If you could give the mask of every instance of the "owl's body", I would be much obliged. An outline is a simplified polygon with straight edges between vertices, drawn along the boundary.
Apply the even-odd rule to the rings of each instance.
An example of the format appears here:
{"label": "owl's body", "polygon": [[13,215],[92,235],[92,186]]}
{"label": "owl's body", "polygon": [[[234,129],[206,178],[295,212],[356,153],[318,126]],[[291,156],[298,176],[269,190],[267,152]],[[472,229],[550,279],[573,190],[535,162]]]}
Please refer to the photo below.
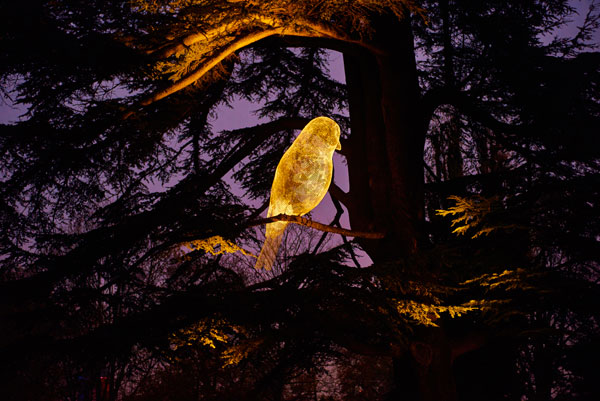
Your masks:
{"label": "owl's body", "polygon": [[[331,119],[324,117],[318,117],[308,123],[281,159],[277,167],[271,191],[270,205],[267,216],[271,217],[279,214],[296,215],[304,215],[317,206],[327,193],[331,181],[333,170],[332,156],[335,150],[342,149],[339,140],[340,130],[338,125]],[[288,222],[275,222],[267,225],[265,242],[255,266],[256,270],[265,267],[268,271],[273,264],[286,227]]]}

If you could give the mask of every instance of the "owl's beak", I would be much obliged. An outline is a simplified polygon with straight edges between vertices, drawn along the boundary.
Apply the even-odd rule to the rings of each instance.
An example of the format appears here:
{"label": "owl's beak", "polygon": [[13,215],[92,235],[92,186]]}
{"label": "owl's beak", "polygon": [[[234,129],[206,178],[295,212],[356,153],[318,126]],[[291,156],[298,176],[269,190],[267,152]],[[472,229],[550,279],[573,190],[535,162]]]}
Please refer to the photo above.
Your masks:
{"label": "owl's beak", "polygon": [[341,144],[339,140],[338,141],[338,142],[335,149],[339,151],[341,150]]}

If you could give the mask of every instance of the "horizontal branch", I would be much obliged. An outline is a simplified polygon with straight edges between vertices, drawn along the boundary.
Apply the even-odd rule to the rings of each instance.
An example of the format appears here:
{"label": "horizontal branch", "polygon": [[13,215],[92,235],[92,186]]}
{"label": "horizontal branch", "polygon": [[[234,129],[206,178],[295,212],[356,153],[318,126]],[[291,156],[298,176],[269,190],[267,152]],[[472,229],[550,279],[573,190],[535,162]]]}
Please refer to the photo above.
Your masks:
{"label": "horizontal branch", "polygon": [[230,131],[231,133],[235,133],[236,135],[245,136],[249,138],[259,135],[262,137],[265,134],[270,135],[284,130],[295,129],[303,129],[312,119],[305,117],[280,117],[282,118],[253,126],[240,128]]}
{"label": "horizontal branch", "polygon": [[[361,45],[376,53],[381,53],[378,49],[368,45],[364,42],[352,39],[347,36],[324,24],[303,20],[297,21],[299,27],[277,26],[256,32],[251,32],[238,37],[222,49],[206,59],[198,68],[181,79],[141,100],[136,106],[140,107],[147,106],[191,85],[200,79],[222,61],[239,50],[267,38],[279,35],[312,38],[327,38]],[[164,56],[169,56],[189,46],[208,38],[205,33],[196,33],[184,38],[181,42],[157,49],[157,55]],[[127,119],[135,112],[131,109],[124,114],[123,119]]]}
{"label": "horizontal branch", "polygon": [[150,50],[145,53],[153,56],[158,59],[163,58],[167,58],[179,52],[181,52],[193,45],[202,41],[210,42],[222,35],[230,34],[234,32],[239,31],[243,28],[250,26],[252,22],[260,22],[268,27],[275,28],[281,25],[279,20],[271,17],[263,16],[257,14],[253,14],[248,17],[237,20],[233,23],[223,25],[205,32],[197,32],[187,35],[179,40],[167,44],[155,50]]}
{"label": "horizontal branch", "polygon": [[222,50],[210,58],[196,70],[170,86],[162,90],[157,92],[140,102],[140,106],[145,106],[155,102],[192,84],[198,80],[227,57],[238,50],[264,38],[274,35],[282,33],[285,28],[274,28],[241,36],[232,42]]}
{"label": "horizontal branch", "polygon": [[258,220],[253,222],[247,226],[250,227],[266,224],[276,221],[285,221],[313,228],[320,231],[333,233],[351,237],[355,237],[369,239],[381,239],[385,237],[385,233],[356,231],[325,225],[300,216],[296,216],[281,214],[278,215]]}
{"label": "horizontal branch", "polygon": [[276,120],[266,123],[250,127],[241,128],[234,131],[245,133],[241,142],[236,145],[228,154],[223,157],[219,165],[211,172],[211,176],[215,177],[219,179],[228,172],[259,146],[275,133],[288,129],[301,129],[311,120],[301,117],[283,117]]}
{"label": "horizontal branch", "polygon": [[[202,41],[209,42],[217,38],[221,35],[225,35],[240,31],[251,26],[253,22],[258,22],[264,26],[275,29],[285,28],[285,23],[280,19],[269,16],[265,16],[256,14],[250,16],[237,21],[233,24],[228,24],[210,30],[205,32],[196,32],[188,35],[176,41],[167,44],[154,50],[148,50],[146,53],[156,58],[167,58],[177,53],[184,51],[191,46]],[[302,19],[297,19],[295,23],[305,29],[314,33],[291,29],[289,30],[297,33],[286,33],[286,36],[292,36],[334,39],[339,41],[353,43],[362,43],[362,42],[350,39],[333,28],[321,23],[314,22]]]}
{"label": "horizontal branch", "polygon": [[360,50],[367,46],[357,41],[349,40],[342,41],[342,40],[326,37],[315,37],[297,36],[289,34],[291,35],[279,36],[272,36],[254,44],[253,47],[282,48],[296,47],[313,48],[327,49],[346,54],[352,54],[357,56],[361,55]]}

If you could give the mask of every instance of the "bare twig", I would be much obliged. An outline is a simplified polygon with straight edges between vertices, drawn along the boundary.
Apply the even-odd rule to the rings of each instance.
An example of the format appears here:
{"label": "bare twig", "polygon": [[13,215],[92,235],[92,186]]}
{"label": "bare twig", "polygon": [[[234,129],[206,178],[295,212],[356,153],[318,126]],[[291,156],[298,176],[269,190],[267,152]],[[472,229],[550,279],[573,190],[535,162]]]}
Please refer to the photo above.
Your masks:
{"label": "bare twig", "polygon": [[336,199],[340,202],[345,206],[348,207],[349,204],[351,200],[349,193],[344,192],[336,183],[332,181],[330,185],[329,190],[331,197]]}
{"label": "bare twig", "polygon": [[[345,235],[340,236],[342,237],[343,243],[347,246],[351,257],[356,267],[360,268],[361,266],[354,251],[354,247],[350,243]],[[333,197],[332,196],[332,201],[337,211],[336,216],[340,216],[343,214],[343,210],[342,205],[340,201]],[[338,217],[336,224],[339,226],[339,219]]]}
{"label": "bare twig", "polygon": [[[336,205],[336,214],[334,218],[330,224],[330,226],[340,227],[340,219],[343,214],[343,208],[339,207],[339,209]],[[323,233],[314,249],[312,253],[316,254],[328,235],[328,232],[323,232]],[[336,203],[339,204],[339,202]]]}

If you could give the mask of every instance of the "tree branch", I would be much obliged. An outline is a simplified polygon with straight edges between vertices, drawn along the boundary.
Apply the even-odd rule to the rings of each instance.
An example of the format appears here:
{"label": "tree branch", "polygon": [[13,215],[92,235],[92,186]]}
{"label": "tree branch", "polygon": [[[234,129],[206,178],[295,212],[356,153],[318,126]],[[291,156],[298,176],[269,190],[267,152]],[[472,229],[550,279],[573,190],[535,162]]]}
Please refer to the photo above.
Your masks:
{"label": "tree branch", "polygon": [[[197,81],[224,59],[238,50],[262,39],[273,35],[283,33],[284,28],[274,28],[258,32],[252,33],[239,37],[223,49],[208,59],[197,69],[180,80],[142,100],[139,104],[141,106],[146,106],[166,97],[173,93],[183,89]],[[124,119],[128,118],[133,112],[131,111],[125,114]]]}
{"label": "tree branch", "polygon": [[184,51],[191,46],[202,41],[209,42],[220,35],[232,34],[237,31],[239,32],[241,28],[248,27],[251,23],[256,21],[264,24],[272,28],[277,28],[277,23],[281,21],[272,18],[255,14],[249,17],[238,20],[233,24],[226,24],[205,32],[196,32],[186,36],[173,43],[169,43],[157,49],[146,51],[146,54],[150,55],[158,59],[167,58],[177,53]]}
{"label": "tree branch", "polygon": [[425,160],[423,160],[423,164],[426,170],[435,181],[436,182],[438,183],[442,181],[440,178],[432,169],[427,163]]}
{"label": "tree branch", "polygon": [[[346,236],[342,234],[343,243],[347,246],[352,259],[356,267],[360,268],[361,266],[358,260],[354,251],[354,247],[349,242]],[[337,211],[336,216],[336,223],[339,227],[340,224],[339,222],[339,218],[343,214],[343,210],[341,202],[337,198],[332,197],[332,202]]]}
{"label": "tree branch", "polygon": [[[341,206],[339,201],[335,201],[332,197],[332,203],[333,201],[336,208],[336,214],[330,225],[331,226],[341,227],[340,223],[340,219],[344,212],[342,207]],[[312,253],[316,254],[320,247],[328,236],[328,232],[323,232],[323,233],[314,249]],[[345,239],[345,236],[341,237]]]}
{"label": "tree branch", "polygon": [[265,39],[251,46],[254,47],[296,47],[319,48],[332,50],[347,54],[359,56],[363,53],[359,52],[362,48],[366,48],[370,49],[370,47],[353,40],[343,40],[327,37],[314,37],[298,36],[291,34],[283,36],[273,36]]}
{"label": "tree branch", "polygon": [[[365,47],[376,53],[380,53],[380,50],[365,43],[358,40],[351,39],[336,30],[321,23],[316,23],[304,20],[298,21],[300,29],[293,27],[279,26],[257,32],[252,32],[238,37],[222,49],[206,59],[197,69],[169,86],[150,95],[139,102],[137,106],[141,107],[149,105],[185,88],[198,80],[226,58],[241,49],[266,38],[277,35],[293,36],[311,38],[328,38],[350,43],[355,43]],[[197,33],[184,38],[181,43],[176,44],[163,50],[159,55],[166,56],[174,54],[185,47],[199,42],[206,37],[204,33]],[[135,111],[129,110],[123,115],[123,119],[129,118]]]}
{"label": "tree branch", "polygon": [[[285,23],[280,19],[256,14],[236,22],[236,28],[230,30],[228,26],[217,27],[206,32],[197,32],[189,35],[181,39],[175,43],[170,43],[154,50],[149,50],[145,52],[159,59],[166,58],[183,51],[189,47],[202,41],[209,42],[220,35],[229,33],[232,34],[237,31],[241,31],[241,28],[246,28],[253,22],[257,21],[273,29],[285,29]],[[297,29],[289,29],[285,36],[294,36],[303,38],[326,39],[332,39],[342,42],[358,44],[362,46],[369,47],[367,44],[360,41],[351,39],[333,28],[325,24],[299,19],[294,22],[307,30]]]}
{"label": "tree branch", "polygon": [[281,214],[278,215],[262,219],[250,223],[246,226],[251,227],[266,224],[276,221],[285,221],[309,227],[321,231],[338,234],[346,236],[363,238],[368,239],[381,239],[385,237],[385,233],[373,232],[368,232],[356,231],[325,225],[300,216],[296,216]]}
{"label": "tree branch", "polygon": [[495,131],[500,131],[512,134],[518,134],[526,128],[522,125],[517,125],[504,122],[496,118],[486,110],[478,105],[474,99],[465,92],[456,88],[444,87],[439,87],[431,90],[424,95],[421,101],[423,106],[423,123],[428,125],[431,119],[433,114],[438,107],[445,104],[454,106],[461,112],[469,116],[478,122]]}
{"label": "tree branch", "polygon": [[211,176],[216,174],[219,179],[247,156],[251,152],[265,141],[274,133],[287,129],[302,129],[310,120],[302,117],[284,117],[277,120],[251,127],[243,128],[235,131],[247,131],[248,140],[242,144],[238,144],[231,152],[224,157],[219,165],[211,172]]}
{"label": "tree branch", "polygon": [[332,179],[329,189],[331,196],[340,202],[345,206],[348,207],[348,203],[350,203],[351,199],[348,193],[344,192],[340,187],[336,185],[334,181]]}

